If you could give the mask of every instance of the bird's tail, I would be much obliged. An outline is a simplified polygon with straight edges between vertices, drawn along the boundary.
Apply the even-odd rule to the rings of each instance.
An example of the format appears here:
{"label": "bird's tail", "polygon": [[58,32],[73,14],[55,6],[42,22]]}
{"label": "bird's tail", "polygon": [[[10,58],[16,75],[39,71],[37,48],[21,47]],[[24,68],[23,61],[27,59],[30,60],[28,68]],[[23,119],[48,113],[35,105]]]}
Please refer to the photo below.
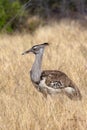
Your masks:
{"label": "bird's tail", "polygon": [[81,95],[80,91],[76,85],[74,84],[73,86],[69,86],[64,89],[64,93],[72,100],[81,100],[82,99],[82,95]]}

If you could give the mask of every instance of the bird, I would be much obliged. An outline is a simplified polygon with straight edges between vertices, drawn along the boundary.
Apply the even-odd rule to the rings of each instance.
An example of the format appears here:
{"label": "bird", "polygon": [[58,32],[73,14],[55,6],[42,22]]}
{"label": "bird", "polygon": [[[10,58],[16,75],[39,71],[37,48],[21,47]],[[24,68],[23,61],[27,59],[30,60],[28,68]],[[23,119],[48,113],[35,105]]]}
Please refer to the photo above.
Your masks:
{"label": "bird", "polygon": [[43,96],[47,98],[48,95],[54,95],[60,93],[66,95],[69,99],[74,100],[80,100],[82,99],[82,95],[81,95],[80,91],[77,86],[64,72],[57,70],[42,70],[41,68],[43,55],[45,47],[49,45],[49,43],[41,43],[43,44],[38,44],[33,46],[32,48],[28,50],[23,52],[22,55],[28,54],[28,53],[32,52],[35,56],[35,60],[30,71],[30,77],[33,84],[37,90],[43,94]]}

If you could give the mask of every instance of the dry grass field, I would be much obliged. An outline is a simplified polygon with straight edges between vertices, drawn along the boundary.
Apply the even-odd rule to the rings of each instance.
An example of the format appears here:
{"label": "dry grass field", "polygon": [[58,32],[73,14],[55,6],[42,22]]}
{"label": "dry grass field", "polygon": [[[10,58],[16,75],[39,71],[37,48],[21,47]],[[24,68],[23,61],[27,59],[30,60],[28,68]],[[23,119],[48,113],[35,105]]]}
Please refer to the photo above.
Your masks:
{"label": "dry grass field", "polygon": [[[87,128],[87,27],[80,26],[79,22],[64,20],[56,24],[56,22],[47,26],[39,27],[33,35],[27,34],[16,34],[11,36],[7,35],[0,35],[0,130],[86,130]],[[35,44],[43,43],[44,42],[49,42],[50,46],[45,49],[42,67],[44,69],[57,69],[66,73],[77,85],[81,92],[82,96],[82,101],[73,101],[64,95],[59,94],[51,97],[49,95],[46,100],[42,94],[37,91],[32,84],[29,76],[29,72],[34,60],[34,55],[33,54],[22,56],[21,53],[27,49],[31,48]]]}

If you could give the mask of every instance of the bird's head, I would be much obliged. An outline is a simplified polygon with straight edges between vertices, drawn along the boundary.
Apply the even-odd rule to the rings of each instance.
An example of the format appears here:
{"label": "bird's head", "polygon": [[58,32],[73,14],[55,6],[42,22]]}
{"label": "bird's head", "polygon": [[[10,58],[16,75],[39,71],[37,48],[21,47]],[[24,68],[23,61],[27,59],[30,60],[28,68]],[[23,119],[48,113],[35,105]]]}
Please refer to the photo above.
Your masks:
{"label": "bird's head", "polygon": [[23,55],[27,54],[31,52],[35,54],[38,54],[44,50],[45,46],[48,46],[50,44],[46,43],[42,43],[44,44],[39,44],[34,46],[30,49],[22,53],[22,55]]}

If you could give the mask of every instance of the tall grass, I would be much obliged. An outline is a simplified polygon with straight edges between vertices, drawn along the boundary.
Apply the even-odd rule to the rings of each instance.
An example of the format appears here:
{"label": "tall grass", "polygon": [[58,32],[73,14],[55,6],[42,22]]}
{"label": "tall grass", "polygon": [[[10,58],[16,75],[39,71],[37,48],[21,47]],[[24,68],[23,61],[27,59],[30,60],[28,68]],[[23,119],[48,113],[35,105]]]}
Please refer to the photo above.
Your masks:
{"label": "tall grass", "polygon": [[[59,23],[54,23],[44,27],[39,27],[33,35],[27,34],[17,34],[10,36],[5,34],[0,36],[0,130],[86,130],[87,128],[87,28],[83,28],[78,22],[72,21],[62,21]],[[44,99],[43,95],[36,90],[32,84],[29,77],[29,72],[31,67],[34,60],[34,56],[32,54],[24,56],[20,55],[23,51],[30,48],[34,45],[40,43],[49,42],[50,46],[46,48],[43,60],[42,69],[57,69],[66,73],[77,85],[81,92],[82,96],[82,101],[73,101],[69,99],[65,96],[60,94],[50,97],[49,95],[47,99]]]}

